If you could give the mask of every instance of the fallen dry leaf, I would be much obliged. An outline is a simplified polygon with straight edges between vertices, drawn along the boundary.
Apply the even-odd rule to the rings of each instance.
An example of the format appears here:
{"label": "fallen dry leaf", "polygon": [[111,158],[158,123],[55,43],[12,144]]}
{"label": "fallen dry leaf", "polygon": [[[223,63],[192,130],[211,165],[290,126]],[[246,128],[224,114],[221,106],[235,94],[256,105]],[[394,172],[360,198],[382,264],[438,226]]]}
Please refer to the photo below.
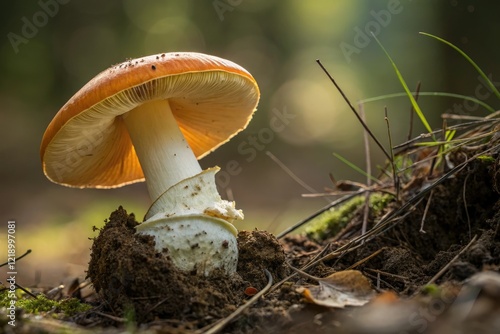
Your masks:
{"label": "fallen dry leaf", "polygon": [[371,287],[369,280],[360,272],[356,270],[347,270],[338,272],[324,278],[317,278],[319,286],[302,287],[298,289],[308,301],[317,305],[335,308],[342,308],[346,306],[361,306],[367,303],[374,296],[374,292]]}

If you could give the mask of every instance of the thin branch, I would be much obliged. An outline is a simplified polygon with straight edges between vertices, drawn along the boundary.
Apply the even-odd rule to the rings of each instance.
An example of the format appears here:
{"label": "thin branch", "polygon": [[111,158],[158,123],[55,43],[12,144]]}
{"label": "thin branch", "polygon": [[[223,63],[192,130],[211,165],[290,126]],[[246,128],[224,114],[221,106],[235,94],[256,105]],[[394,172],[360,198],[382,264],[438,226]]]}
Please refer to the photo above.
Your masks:
{"label": "thin branch", "polygon": [[469,234],[469,239],[471,239],[472,235],[471,227],[471,223],[469,213],[467,206],[466,193],[466,186],[468,179],[471,174],[467,174],[464,180],[463,189],[463,197],[464,207],[466,214],[468,226]]}
{"label": "thin branch", "polygon": [[[20,256],[16,258],[15,257],[15,261],[19,261],[20,260],[32,252],[31,248],[30,250],[29,248],[25,253]],[[2,267],[8,264],[9,264],[8,260],[7,262],[0,264],[0,267]]]}
{"label": "thin branch", "polygon": [[397,288],[390,284],[386,281],[381,279],[379,273],[377,273],[377,276],[375,276],[366,272],[365,271],[364,275],[372,279],[377,281],[376,286],[375,288],[377,292],[382,292],[381,290],[380,283],[382,283],[388,287],[389,289],[394,291],[398,290]]}
{"label": "thin branch", "polygon": [[386,247],[382,247],[368,256],[348,267],[346,270],[353,269],[357,267],[367,261],[381,253],[382,251],[386,249]]}
{"label": "thin branch", "polygon": [[[371,166],[371,158],[369,140],[369,136],[367,131],[363,131],[363,137],[365,153],[366,165],[366,175],[367,173],[366,182],[366,186],[371,188],[372,183],[371,177],[372,173]],[[363,220],[361,232],[362,235],[366,233],[368,222],[370,206],[369,207],[371,192],[365,192],[365,199],[363,215]],[[363,121],[366,121],[366,117],[364,109],[363,104],[358,104],[360,115]]]}
{"label": "thin branch", "polygon": [[392,146],[392,137],[390,129],[390,124],[387,111],[387,108],[385,108],[385,115],[384,120],[385,118],[388,133],[388,137],[391,157],[390,158],[390,165],[391,163],[393,181],[396,193],[396,201],[399,201],[400,197],[399,194],[400,190],[400,186],[399,177],[397,173],[396,168],[394,161],[394,150]]}
{"label": "thin branch", "polygon": [[433,277],[431,279],[427,284],[428,285],[432,284],[443,275],[456,260],[468,249],[469,249],[476,240],[477,239],[477,235],[475,235],[469,243],[445,266]]}
{"label": "thin branch", "polygon": [[128,320],[127,319],[119,317],[118,317],[108,314],[98,311],[93,311],[93,313],[94,313],[101,316],[108,318],[116,322],[120,323],[124,323]]}
{"label": "thin branch", "polygon": [[431,190],[430,194],[425,207],[421,221],[421,224],[419,232],[422,233],[426,233],[426,231],[424,229],[425,220],[432,200],[433,192],[435,191]]}
{"label": "thin branch", "polygon": [[[463,130],[467,128],[472,128],[473,130],[477,129],[479,125],[484,124],[492,123],[491,128],[495,124],[500,122],[500,119],[494,119],[486,117],[482,117],[481,120],[464,123],[451,126],[448,127],[448,130]],[[424,133],[410,140],[397,145],[393,147],[394,150],[401,149],[405,149],[412,144],[421,140],[421,139],[425,139],[431,137],[431,133]],[[432,135],[436,135],[442,133],[443,129],[439,129],[432,132]],[[469,139],[474,140],[475,138]],[[469,137],[471,136],[466,136]]]}
{"label": "thin branch", "polygon": [[[413,104],[410,108],[410,125],[407,139],[410,140],[412,136],[413,125],[415,109],[414,110]],[[417,84],[416,91],[413,93],[416,101],[418,100],[419,95],[421,86],[421,82],[419,81]]]}
{"label": "thin branch", "polygon": [[364,270],[376,273],[382,275],[387,276],[394,279],[398,279],[405,282],[408,281],[408,277],[403,276],[394,274],[379,270],[376,269],[366,268]]}
{"label": "thin branch", "polygon": [[295,174],[281,161],[273,154],[269,151],[266,151],[266,155],[270,157],[278,166],[296,182],[311,193],[318,193],[315,189],[311,187],[303,181]]}
{"label": "thin branch", "polygon": [[[478,105],[482,107],[491,113],[495,113],[495,109],[491,107],[487,104],[480,100],[479,99],[464,95],[445,92],[418,92],[419,96],[449,97],[459,99],[462,101],[469,101]],[[363,99],[359,101],[365,104],[382,100],[387,100],[391,98],[404,97],[408,97],[407,93],[395,93],[391,94],[386,94],[379,96]],[[417,92],[409,92],[415,95]]]}
{"label": "thin branch", "polygon": [[28,290],[16,283],[14,283],[15,286],[30,296],[35,299],[39,298],[38,297]]}
{"label": "thin branch", "polygon": [[371,131],[369,128],[361,118],[351,103],[342,90],[330,74],[323,65],[319,59],[316,60],[316,61],[340,93],[358,120],[371,137],[379,147],[387,158],[390,159],[390,157],[388,153],[383,146]]}
{"label": "thin branch", "polygon": [[304,271],[293,266],[290,263],[286,262],[285,262],[287,266],[298,274],[304,277],[305,278],[315,281],[317,281],[321,280],[321,278],[309,274]]}
{"label": "thin branch", "polygon": [[[455,139],[455,142],[459,142],[459,143],[442,152],[442,154],[446,154],[451,151],[456,149],[462,147],[466,149],[470,146],[466,146],[480,139],[481,138],[486,138],[494,134],[495,132],[494,130],[492,131],[482,135],[475,138],[469,139],[463,138],[465,139]],[[436,155],[429,155],[428,157],[421,159],[414,163],[406,167],[399,170],[398,169],[398,173],[400,173],[404,172],[409,169],[412,169],[420,164],[430,161],[436,158]],[[415,150],[419,150],[421,148],[419,148]]]}
{"label": "thin branch", "polygon": [[276,235],[276,238],[280,239],[284,237],[293,231],[299,228],[305,224],[329,209],[345,202],[353,198],[354,197],[363,193],[368,190],[361,189],[356,192],[345,196],[331,203],[312,214],[306,218],[300,221],[294,225],[286,229],[280,233]]}
{"label": "thin branch", "polygon": [[[341,256],[345,254],[364,246],[360,244],[344,250],[345,246],[351,245],[350,243],[341,247],[337,250],[326,255],[321,257],[319,255],[323,253],[323,251],[317,256],[307,264],[303,266],[300,270],[303,271],[307,270],[311,268],[320,262],[326,260],[332,259],[337,256]],[[277,283],[271,288],[269,292],[273,291],[286,282],[297,275],[297,272],[294,272]],[[326,250],[326,248],[323,249]]]}

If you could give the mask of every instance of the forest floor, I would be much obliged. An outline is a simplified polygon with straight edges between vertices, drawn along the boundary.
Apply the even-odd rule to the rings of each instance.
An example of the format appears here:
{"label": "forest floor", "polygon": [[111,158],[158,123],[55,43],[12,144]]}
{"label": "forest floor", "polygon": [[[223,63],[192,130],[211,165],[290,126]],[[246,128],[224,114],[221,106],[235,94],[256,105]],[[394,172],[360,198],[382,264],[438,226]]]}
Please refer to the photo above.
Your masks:
{"label": "forest floor", "polygon": [[58,305],[36,315],[17,309],[16,327],[10,326],[7,309],[0,310],[0,332],[15,333],[73,332],[78,333],[121,333],[125,331],[147,333],[357,333],[500,333],[500,189],[500,144],[497,118],[490,117],[457,128],[461,133],[455,142],[448,142],[447,146],[419,146],[410,140],[393,159],[400,173],[387,172],[370,185],[338,185],[347,201],[325,209],[322,214],[307,221],[306,232],[299,234],[290,233],[276,237],[264,231],[241,231],[238,236],[239,260],[237,272],[229,278],[221,274],[203,278],[176,270],[168,257],[156,252],[151,238],[135,234],[136,218],[121,208],[114,211],[94,242],[88,274],[96,292],[84,294],[78,286],[62,291],[58,298],[74,297],[90,307],[66,316]]}

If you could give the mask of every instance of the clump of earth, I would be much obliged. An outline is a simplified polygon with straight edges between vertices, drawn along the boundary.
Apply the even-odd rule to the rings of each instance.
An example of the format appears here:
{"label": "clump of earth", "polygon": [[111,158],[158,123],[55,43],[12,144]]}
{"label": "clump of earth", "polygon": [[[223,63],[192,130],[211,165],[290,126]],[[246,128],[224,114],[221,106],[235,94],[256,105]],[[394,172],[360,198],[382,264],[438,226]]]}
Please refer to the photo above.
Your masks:
{"label": "clump of earth", "polygon": [[239,259],[237,272],[229,277],[221,271],[207,277],[181,271],[173,265],[166,248],[163,252],[157,252],[154,247],[154,237],[134,233],[138,224],[133,214],[129,214],[121,207],[110,215],[111,216],[93,243],[91,260],[89,264],[88,275],[96,291],[107,309],[119,317],[130,315],[139,323],[151,322],[156,319],[174,319],[187,328],[199,328],[209,324],[215,320],[226,317],[249,298],[248,287],[259,291],[269,282],[264,270],[268,270],[276,281],[284,278],[287,273],[284,251],[275,237],[265,231],[243,231],[238,234]]}

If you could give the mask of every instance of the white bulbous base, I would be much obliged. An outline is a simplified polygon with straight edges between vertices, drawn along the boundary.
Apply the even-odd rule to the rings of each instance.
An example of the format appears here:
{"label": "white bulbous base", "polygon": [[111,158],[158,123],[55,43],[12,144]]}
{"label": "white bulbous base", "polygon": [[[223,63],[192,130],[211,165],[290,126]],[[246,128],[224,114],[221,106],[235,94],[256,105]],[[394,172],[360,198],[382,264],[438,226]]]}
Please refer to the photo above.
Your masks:
{"label": "white bulbous base", "polygon": [[214,167],[203,171],[198,174],[183,180],[172,186],[166,191],[152,204],[145,217],[145,221],[136,228],[138,233],[154,236],[155,240],[155,247],[157,251],[161,252],[165,249],[175,265],[181,270],[190,272],[194,270],[199,274],[209,275],[216,269],[221,269],[229,275],[236,271],[238,257],[237,238],[237,230],[231,222],[243,219],[243,213],[235,208],[234,202],[222,200],[216,189],[215,175],[220,168]]}
{"label": "white bulbous base", "polygon": [[159,253],[166,249],[175,266],[181,270],[188,272],[195,271],[199,274],[207,276],[216,269],[221,269],[227,274],[235,273],[238,259],[238,252],[236,236],[238,232],[233,225],[221,219],[204,215],[185,215],[149,221],[137,226],[137,233],[149,235],[155,237],[155,248]]}

